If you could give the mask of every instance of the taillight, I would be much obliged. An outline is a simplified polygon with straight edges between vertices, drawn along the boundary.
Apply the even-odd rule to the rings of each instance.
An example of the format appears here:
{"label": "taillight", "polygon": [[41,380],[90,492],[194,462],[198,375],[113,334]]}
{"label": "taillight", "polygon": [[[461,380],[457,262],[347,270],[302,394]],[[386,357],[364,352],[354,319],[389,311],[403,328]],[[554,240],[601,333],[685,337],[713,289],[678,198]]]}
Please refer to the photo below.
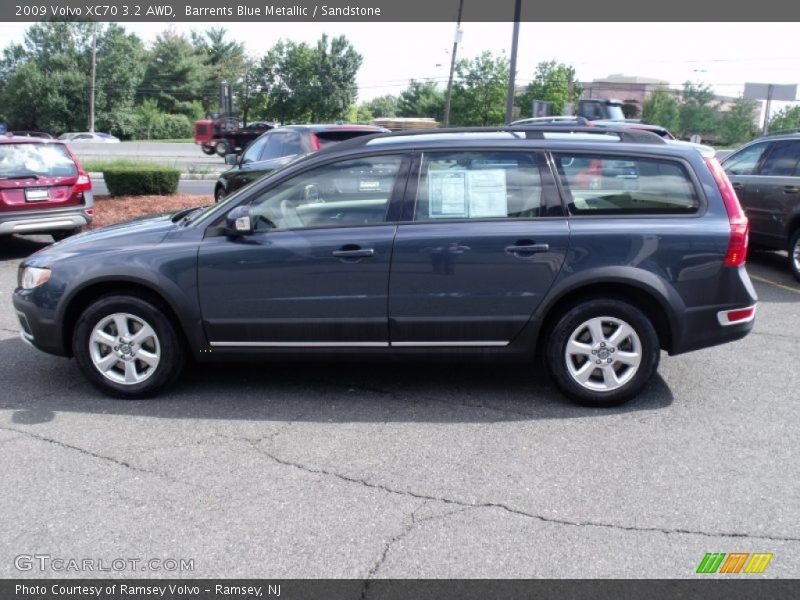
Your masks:
{"label": "taillight", "polygon": [[319,139],[317,135],[313,133],[312,132],[310,137],[312,149],[313,151],[317,151],[320,149],[321,145]]}
{"label": "taillight", "polygon": [[715,157],[704,159],[713,176],[724,202],[729,219],[731,232],[728,249],[723,264],[727,266],[738,266],[743,265],[746,259],[748,243],[749,223],[731,183],[724,170]]}
{"label": "taillight", "polygon": [[744,323],[752,321],[755,317],[756,307],[755,305],[741,309],[736,309],[718,312],[717,315],[718,321],[721,325],[726,326]]}
{"label": "taillight", "polygon": [[73,192],[77,193],[91,190],[92,187],[90,178],[86,172],[80,171],[76,182],[73,188]]}

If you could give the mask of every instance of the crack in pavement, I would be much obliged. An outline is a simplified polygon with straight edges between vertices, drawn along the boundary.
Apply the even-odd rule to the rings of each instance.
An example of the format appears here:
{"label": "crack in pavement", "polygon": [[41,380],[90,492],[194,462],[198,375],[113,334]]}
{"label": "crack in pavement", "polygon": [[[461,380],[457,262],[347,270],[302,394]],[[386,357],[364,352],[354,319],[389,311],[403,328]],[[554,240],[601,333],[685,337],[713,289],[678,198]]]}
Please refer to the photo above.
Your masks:
{"label": "crack in pavement", "polygon": [[278,464],[300,470],[308,473],[333,477],[346,482],[385,492],[386,493],[469,508],[481,508],[498,509],[515,515],[537,520],[544,523],[574,527],[590,527],[644,533],[659,533],[667,535],[693,535],[712,538],[754,539],[781,542],[800,542],[800,537],[765,535],[735,532],[718,532],[677,528],[648,527],[644,526],[629,526],[599,521],[586,520],[582,521],[555,518],[528,512],[500,502],[485,501],[473,502],[393,488],[384,484],[380,484],[328,470],[309,466],[283,459],[251,443],[254,450]]}
{"label": "crack in pavement", "polygon": [[751,335],[772,337],[794,341],[799,340],[798,336],[778,333],[774,333],[762,331],[752,331]]}
{"label": "crack in pavement", "polygon": [[0,426],[0,430],[16,433],[27,437],[33,439],[51,444],[59,447],[76,451],[82,454],[138,472],[163,478],[173,483],[177,483],[185,485],[193,485],[188,482],[182,481],[172,477],[165,473],[150,470],[133,465],[125,461],[93,452],[71,444],[23,430],[7,427]]}

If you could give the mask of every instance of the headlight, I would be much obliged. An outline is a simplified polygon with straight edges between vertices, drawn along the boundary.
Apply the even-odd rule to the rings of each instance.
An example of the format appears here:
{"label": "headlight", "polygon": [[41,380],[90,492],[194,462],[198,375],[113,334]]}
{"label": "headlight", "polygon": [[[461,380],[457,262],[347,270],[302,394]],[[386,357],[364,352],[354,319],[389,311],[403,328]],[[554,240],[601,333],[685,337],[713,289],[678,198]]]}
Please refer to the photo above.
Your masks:
{"label": "headlight", "polygon": [[20,284],[23,289],[32,289],[46,283],[49,279],[52,271],[48,268],[26,267],[23,272]]}

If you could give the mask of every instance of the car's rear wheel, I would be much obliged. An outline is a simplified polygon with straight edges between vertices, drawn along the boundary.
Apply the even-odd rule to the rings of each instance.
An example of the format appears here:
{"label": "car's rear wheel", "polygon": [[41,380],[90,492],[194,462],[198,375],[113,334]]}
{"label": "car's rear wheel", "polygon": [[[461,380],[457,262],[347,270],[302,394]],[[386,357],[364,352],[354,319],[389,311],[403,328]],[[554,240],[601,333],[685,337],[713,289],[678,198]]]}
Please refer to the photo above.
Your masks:
{"label": "car's rear wheel", "polygon": [[73,352],[80,368],[93,385],[107,394],[118,398],[131,399],[151,396],[173,383],[179,376],[185,361],[185,353],[176,329],[164,312],[150,302],[134,296],[119,295],[103,297],[89,306],[78,319],[73,336]]}
{"label": "car's rear wheel", "polygon": [[548,369],[559,389],[570,398],[580,403],[593,406],[613,406],[626,402],[638,394],[654,373],[658,365],[660,348],[658,336],[650,320],[641,310],[624,301],[612,299],[594,299],[579,303],[560,317],[554,326],[546,343],[546,361]]}
{"label": "car's rear wheel", "polygon": [[800,282],[800,227],[794,233],[791,238],[788,250],[790,265],[790,267],[795,278]]}
{"label": "car's rear wheel", "polygon": [[214,147],[203,144],[202,146],[201,144],[201,149],[203,153],[210,156],[211,155],[215,154],[216,151]]}

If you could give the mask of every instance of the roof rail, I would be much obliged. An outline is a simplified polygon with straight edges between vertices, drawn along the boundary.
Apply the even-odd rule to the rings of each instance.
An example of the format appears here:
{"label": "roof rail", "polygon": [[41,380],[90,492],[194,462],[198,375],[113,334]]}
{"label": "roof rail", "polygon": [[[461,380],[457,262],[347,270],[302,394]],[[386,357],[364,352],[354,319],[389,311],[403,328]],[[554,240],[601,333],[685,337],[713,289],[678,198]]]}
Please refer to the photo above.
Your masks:
{"label": "roof rail", "polygon": [[666,144],[665,140],[659,136],[649,131],[609,126],[600,127],[557,124],[527,125],[516,125],[420,129],[391,132],[355,137],[323,149],[314,154],[319,154],[360,147],[375,139],[412,137],[421,136],[433,136],[441,134],[486,133],[507,133],[524,135],[524,139],[546,139],[545,134],[587,134],[601,136],[616,136],[620,142],[643,144]]}
{"label": "roof rail", "polygon": [[787,135],[800,133],[800,128],[794,128],[792,129],[786,129],[777,131],[769,132],[758,137],[767,137],[783,135]]}

